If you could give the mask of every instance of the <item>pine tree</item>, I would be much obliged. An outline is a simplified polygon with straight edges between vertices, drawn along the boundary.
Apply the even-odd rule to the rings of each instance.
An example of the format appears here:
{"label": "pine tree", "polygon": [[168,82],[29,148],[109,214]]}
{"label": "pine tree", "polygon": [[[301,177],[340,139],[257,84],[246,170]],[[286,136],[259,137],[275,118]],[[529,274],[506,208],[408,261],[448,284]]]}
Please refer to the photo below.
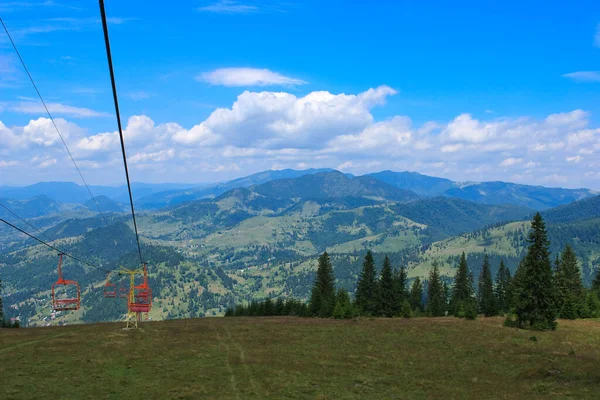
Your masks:
{"label": "pine tree", "polygon": [[444,301],[445,307],[445,311],[449,309],[450,297],[451,293],[449,285],[444,280],[443,285]]}
{"label": "pine tree", "polygon": [[497,315],[496,308],[496,302],[490,267],[488,254],[485,253],[483,263],[479,279],[478,290],[478,311],[488,317]]}
{"label": "pine tree", "polygon": [[596,274],[593,281],[592,280],[592,285],[591,290],[595,292],[598,298],[600,298],[600,269],[599,267],[596,271]]}
{"label": "pine tree", "polygon": [[377,286],[375,265],[371,251],[369,249],[365,257],[357,286],[355,298],[356,298],[356,304],[363,314],[376,315],[378,299],[378,288]]}
{"label": "pine tree", "polygon": [[515,310],[518,326],[524,328],[528,327],[539,330],[554,330],[556,326],[556,294],[553,282],[552,266],[549,256],[549,243],[544,222],[540,214],[536,213],[533,219],[528,239],[529,247],[521,267],[524,271],[516,277],[517,285],[515,286],[517,293]]}
{"label": "pine tree", "polygon": [[335,306],[335,278],[334,278],[332,265],[328,254],[325,252],[318,258],[318,267],[316,277],[313,286],[309,303],[310,305],[310,311],[313,316],[325,317],[331,317]]}
{"label": "pine tree", "polygon": [[396,296],[392,271],[391,262],[386,254],[382,267],[380,280],[378,294],[379,300],[376,314],[386,317],[392,317],[394,314]]}
{"label": "pine tree", "polygon": [[498,312],[503,313],[507,313],[510,309],[510,292],[511,278],[510,271],[504,264],[503,260],[501,260],[500,263],[496,278],[495,290],[496,304],[496,308]]}
{"label": "pine tree", "polygon": [[0,278],[0,325],[4,325],[4,315],[2,297],[2,281]]}
{"label": "pine tree", "polygon": [[473,297],[473,280],[467,264],[465,253],[463,252],[461,256],[457,271],[455,275],[450,304],[450,310],[455,316],[459,316],[464,310],[467,303],[471,301]]}
{"label": "pine tree", "polygon": [[279,316],[285,315],[284,314],[284,302],[283,298],[279,297],[278,297],[275,303],[274,310],[274,315]]}
{"label": "pine tree", "polygon": [[423,286],[421,282],[419,277],[416,277],[411,287],[410,294],[410,303],[411,307],[414,312],[419,313],[424,311],[423,306]]}
{"label": "pine tree", "polygon": [[509,301],[509,306],[512,311],[516,308],[520,295],[521,288],[523,287],[523,282],[525,273],[524,260],[521,260],[515,272],[515,274],[511,281],[510,290],[509,289],[510,295],[508,299]]}
{"label": "pine tree", "polygon": [[336,297],[336,304],[334,308],[333,315],[334,318],[339,319],[352,318],[352,306],[348,292],[345,290],[340,288],[337,292]]}
{"label": "pine tree", "polygon": [[394,314],[399,314],[403,306],[405,300],[409,301],[410,294],[407,287],[407,282],[408,278],[406,268],[402,267],[394,271],[394,297],[395,301],[394,308]]}
{"label": "pine tree", "polygon": [[434,317],[445,316],[445,304],[443,288],[442,282],[440,277],[437,263],[434,263],[430,272],[428,284],[427,309],[427,315]]}
{"label": "pine tree", "polygon": [[263,307],[262,315],[265,316],[272,316],[274,313],[274,305],[271,298],[268,298],[264,301],[262,309]]}
{"label": "pine tree", "polygon": [[559,317],[567,319],[575,319],[582,316],[586,300],[586,295],[583,285],[576,255],[571,247],[567,245],[562,253],[559,265],[561,265],[556,275],[555,279],[557,294],[557,308],[559,311]]}

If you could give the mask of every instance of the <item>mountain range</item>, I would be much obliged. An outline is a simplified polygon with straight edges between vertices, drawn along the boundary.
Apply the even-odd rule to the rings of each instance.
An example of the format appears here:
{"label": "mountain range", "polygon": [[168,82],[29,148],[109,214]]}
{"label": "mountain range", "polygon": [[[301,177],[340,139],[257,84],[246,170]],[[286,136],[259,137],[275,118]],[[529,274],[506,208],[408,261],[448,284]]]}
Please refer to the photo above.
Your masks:
{"label": "mountain range", "polygon": [[[136,203],[143,255],[150,264],[150,277],[155,299],[151,317],[155,319],[218,314],[233,302],[279,295],[307,298],[313,279],[316,259],[323,250],[330,252],[339,285],[353,291],[366,249],[372,249],[378,264],[387,253],[395,266],[407,265],[411,277],[426,277],[433,261],[437,261],[446,280],[452,275],[457,258],[465,250],[471,267],[476,274],[484,253],[489,255],[495,269],[501,257],[513,272],[525,248],[530,218],[536,210],[544,210],[554,255],[567,243],[572,245],[580,258],[584,279],[588,282],[600,259],[600,197],[589,190],[556,189],[501,183],[462,184],[409,172],[390,172],[354,176],[331,170],[285,170],[265,172],[225,183],[192,188],[177,188],[161,191],[162,187],[145,186],[160,199],[152,203],[152,196],[134,194],[139,201],[145,197],[152,206],[144,209]],[[3,192],[0,201],[39,230],[41,236],[57,247],[104,269],[114,269],[117,265],[135,266],[139,261],[127,202],[120,202],[118,197],[98,193],[95,202],[89,199],[61,202],[51,197],[60,185],[39,185]],[[51,313],[48,307],[48,288],[55,278],[56,254],[6,226],[0,226],[0,274],[5,286],[5,302],[9,315],[19,315],[31,325],[49,324]],[[82,310],[55,318],[60,322],[98,321],[118,318],[124,311],[122,302],[102,298],[102,288],[106,275],[67,259],[65,267],[66,278],[79,280],[84,301]],[[27,230],[35,232],[1,208],[0,215]],[[471,186],[480,188],[474,201],[463,198],[474,192]],[[112,276],[117,285],[126,284],[117,276]],[[68,190],[80,190],[76,186],[64,184]],[[49,187],[55,191],[40,194]],[[103,213],[96,213],[96,202]]]}
{"label": "mountain range", "polygon": [[[422,197],[430,197],[441,196],[461,199],[484,204],[511,204],[539,210],[544,210],[599,194],[591,189],[570,189],[525,185],[503,182],[472,182],[462,183],[412,172],[396,172],[388,170],[364,175],[400,189],[411,191]],[[136,207],[140,209],[154,210],[191,201],[218,197],[230,190],[238,188],[247,188],[276,180],[289,179],[325,172],[337,172],[331,169],[313,169],[301,170],[286,169],[265,171],[222,183],[197,185],[189,184],[160,184],[132,183],[132,190]],[[44,182],[24,187],[0,187],[0,198],[7,198],[13,200],[26,200],[38,196],[45,196],[59,203],[81,204],[89,206],[90,196],[86,188],[71,182]],[[126,186],[89,186],[95,197],[105,197],[115,202],[127,204],[129,200]],[[107,211],[116,211],[118,207],[111,204]],[[353,175],[344,174],[349,177]]]}

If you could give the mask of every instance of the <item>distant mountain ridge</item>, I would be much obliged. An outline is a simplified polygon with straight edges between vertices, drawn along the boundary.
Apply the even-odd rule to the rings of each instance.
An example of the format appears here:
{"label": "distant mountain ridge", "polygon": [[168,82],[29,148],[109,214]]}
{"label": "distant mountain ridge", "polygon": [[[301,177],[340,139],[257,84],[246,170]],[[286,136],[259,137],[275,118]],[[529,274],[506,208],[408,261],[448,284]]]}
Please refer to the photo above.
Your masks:
{"label": "distant mountain ridge", "polygon": [[297,170],[289,169],[264,171],[227,182],[206,186],[208,187],[192,188],[185,190],[173,190],[165,191],[140,198],[137,205],[141,208],[148,209],[157,209],[190,201],[216,197],[230,190],[237,188],[245,188],[275,180],[295,178],[316,173],[333,171],[333,169],[315,169]]}
{"label": "distant mountain ridge", "polygon": [[[598,193],[588,189],[570,189],[525,185],[497,181],[493,182],[456,182],[448,179],[429,176],[414,172],[396,172],[387,170],[381,172],[366,174],[359,178],[374,179],[398,189],[407,190],[424,197],[442,196],[461,199],[483,204],[497,205],[510,204],[542,211],[593,196]],[[233,189],[249,187],[275,181],[302,177],[336,170],[325,168],[300,170],[289,169],[264,171],[223,183],[195,185],[191,184],[156,184],[132,183],[135,206],[139,209],[154,210],[196,200],[215,198]],[[42,182],[25,187],[0,187],[0,197],[18,200],[23,200],[42,195],[60,203],[82,204],[89,208],[90,197],[86,188],[71,182]],[[113,187],[107,186],[91,186],[92,193],[97,197],[105,196],[107,200],[125,204],[129,202],[126,186]],[[111,203],[109,211],[116,211],[116,207]],[[354,178],[353,174],[341,174],[349,178]]]}
{"label": "distant mountain ridge", "polygon": [[421,195],[430,197],[439,196],[458,198],[478,203],[495,205],[508,204],[531,208],[540,211],[552,208],[596,195],[596,192],[586,188],[578,189],[550,188],[541,186],[526,185],[497,181],[485,182],[455,182],[447,179],[432,177],[414,172],[403,172],[383,171],[378,173],[374,173],[369,175],[400,188],[411,190]]}

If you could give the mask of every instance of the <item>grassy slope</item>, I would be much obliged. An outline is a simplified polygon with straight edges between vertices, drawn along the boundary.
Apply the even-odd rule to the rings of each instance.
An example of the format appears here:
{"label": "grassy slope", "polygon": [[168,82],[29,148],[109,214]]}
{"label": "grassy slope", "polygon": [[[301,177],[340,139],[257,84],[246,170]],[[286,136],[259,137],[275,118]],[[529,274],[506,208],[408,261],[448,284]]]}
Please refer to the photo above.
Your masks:
{"label": "grassy slope", "polygon": [[489,237],[485,238],[482,236],[476,238],[469,234],[465,234],[434,243],[421,255],[420,262],[409,271],[410,277],[427,277],[434,261],[439,262],[441,275],[453,276],[455,272],[455,265],[446,263],[447,256],[460,256],[463,251],[468,254],[471,253],[483,253],[484,251],[504,256],[518,256],[520,249],[515,248],[512,242],[507,235],[518,230],[528,231],[530,224],[527,220],[523,222],[514,222],[495,228],[489,229]]}
{"label": "grassy slope", "polygon": [[[0,368],[2,399],[54,398],[201,398],[246,399],[312,398],[325,399],[454,398],[458,399],[567,397],[594,398],[600,390],[600,320],[561,321],[557,332],[534,332],[503,328],[499,318],[470,321],[447,318],[391,319],[345,321],[285,318],[210,318],[145,323],[140,331],[122,331],[122,324],[100,324],[0,331]],[[529,340],[534,334],[538,341]]]}

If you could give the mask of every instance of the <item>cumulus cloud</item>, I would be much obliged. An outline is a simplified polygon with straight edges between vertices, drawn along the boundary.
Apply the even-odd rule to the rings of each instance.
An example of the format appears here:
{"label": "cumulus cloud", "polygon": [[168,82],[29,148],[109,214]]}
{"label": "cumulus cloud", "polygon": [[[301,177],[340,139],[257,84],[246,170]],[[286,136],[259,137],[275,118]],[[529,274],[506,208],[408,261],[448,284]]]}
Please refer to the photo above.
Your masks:
{"label": "cumulus cloud", "polygon": [[131,163],[150,162],[161,162],[169,160],[175,157],[175,150],[171,148],[170,149],[166,149],[150,153],[146,152],[139,152],[134,154],[130,159]]}
{"label": "cumulus cloud", "polygon": [[[387,86],[382,86],[354,94],[317,91],[300,96],[285,92],[243,92],[227,107],[216,109],[204,119],[191,126],[183,126],[175,122],[157,123],[148,115],[134,115],[127,120],[124,135],[134,180],[220,181],[273,167],[284,168],[332,167],[358,174],[384,169],[409,170],[460,180],[516,180],[522,183],[600,187],[598,176],[586,172],[598,170],[593,165],[600,156],[600,128],[591,125],[591,115],[583,109],[551,114],[541,118],[523,117],[474,118],[471,114],[464,113],[445,121],[430,121],[416,125],[408,116],[398,115],[376,119],[372,111],[398,92]],[[72,168],[61,161],[66,157],[49,119],[37,118],[22,126],[7,126],[0,122],[0,157],[8,168],[18,163],[29,164],[41,172]],[[84,174],[98,174],[103,183],[116,183],[109,179],[122,176],[118,132],[92,132],[58,117],[57,122]],[[32,155],[40,157],[39,162],[31,162]]]}
{"label": "cumulus cloud", "polygon": [[357,95],[333,94],[325,91],[313,92],[299,98],[286,92],[244,92],[239,96],[230,109],[222,108],[215,110],[205,121],[189,130],[178,133],[174,138],[178,142],[187,144],[200,143],[205,145],[218,143],[234,143],[238,146],[247,147],[277,148],[290,147],[321,147],[325,141],[341,135],[358,134],[373,123],[373,117],[370,112],[373,107],[383,104],[388,96],[396,94],[395,90],[386,86],[381,86],[375,89],[370,89]]}
{"label": "cumulus cloud", "polygon": [[281,86],[300,85],[308,83],[302,80],[285,76],[267,69],[247,68],[222,68],[211,71],[202,73],[196,77],[197,80],[206,82],[212,85],[219,85],[231,87],[248,86],[273,86],[277,85]]}
{"label": "cumulus cloud", "polygon": [[221,0],[214,3],[196,8],[199,12],[208,12],[224,14],[244,14],[257,12],[259,11],[259,7],[255,5],[241,3],[236,1],[228,0]]}
{"label": "cumulus cloud", "polygon": [[569,156],[564,159],[569,162],[578,163],[582,161],[583,159],[584,158],[578,155],[576,156]]}
{"label": "cumulus cloud", "polygon": [[348,152],[353,150],[360,151],[377,149],[380,151],[384,151],[389,148],[388,145],[393,147],[407,145],[412,140],[411,120],[407,117],[396,116],[390,120],[376,123],[366,127],[363,131],[355,135],[340,135],[333,139],[329,144],[330,149],[340,151]]}
{"label": "cumulus cloud", "polygon": [[520,164],[524,161],[523,160],[522,158],[517,158],[511,157],[503,160],[500,164],[500,166],[507,167],[513,166],[519,164]]}
{"label": "cumulus cloud", "polygon": [[[47,108],[52,114],[69,116],[78,118],[101,117],[106,117],[111,115],[107,113],[95,111],[87,108],[77,107],[67,105],[59,103],[46,103]],[[20,113],[33,114],[46,114],[46,111],[42,104],[38,102],[22,102],[11,107],[12,111]]]}
{"label": "cumulus cloud", "polygon": [[569,73],[563,75],[563,76],[572,80],[576,82],[600,82],[600,71],[579,71],[575,72]]}
{"label": "cumulus cloud", "polygon": [[143,91],[137,91],[133,92],[128,92],[124,95],[134,101],[146,100],[154,96],[154,93]]}

